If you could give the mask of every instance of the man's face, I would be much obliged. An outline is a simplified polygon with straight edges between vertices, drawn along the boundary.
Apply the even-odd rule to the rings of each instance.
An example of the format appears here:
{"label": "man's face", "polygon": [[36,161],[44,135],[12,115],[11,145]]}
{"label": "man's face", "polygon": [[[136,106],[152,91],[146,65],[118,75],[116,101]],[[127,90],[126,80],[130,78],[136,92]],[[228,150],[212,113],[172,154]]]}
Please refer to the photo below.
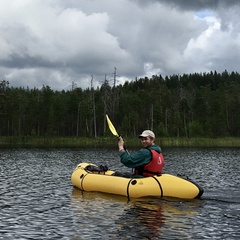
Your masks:
{"label": "man's face", "polygon": [[150,146],[154,144],[153,143],[154,140],[149,137],[141,137],[140,139],[143,147],[145,148]]}

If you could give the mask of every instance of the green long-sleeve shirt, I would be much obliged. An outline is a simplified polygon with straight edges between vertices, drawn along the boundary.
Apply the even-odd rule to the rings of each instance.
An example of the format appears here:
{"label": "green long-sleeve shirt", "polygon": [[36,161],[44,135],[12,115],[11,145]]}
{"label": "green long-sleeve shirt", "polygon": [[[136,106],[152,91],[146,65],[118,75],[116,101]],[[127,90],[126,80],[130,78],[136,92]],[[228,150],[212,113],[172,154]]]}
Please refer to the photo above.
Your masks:
{"label": "green long-sleeve shirt", "polygon": [[143,165],[147,164],[150,162],[151,158],[151,152],[148,150],[151,149],[155,150],[160,153],[161,152],[161,148],[157,145],[156,144],[147,148],[143,148],[130,154],[125,151],[121,151],[120,153],[120,157],[121,161],[126,167],[133,168]]}

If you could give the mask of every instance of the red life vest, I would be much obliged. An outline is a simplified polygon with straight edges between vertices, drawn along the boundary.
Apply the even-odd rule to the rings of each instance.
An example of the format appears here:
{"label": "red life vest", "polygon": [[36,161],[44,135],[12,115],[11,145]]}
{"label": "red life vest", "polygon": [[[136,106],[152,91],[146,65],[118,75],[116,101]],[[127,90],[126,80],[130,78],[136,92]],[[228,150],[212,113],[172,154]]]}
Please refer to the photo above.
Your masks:
{"label": "red life vest", "polygon": [[135,168],[134,174],[141,175],[145,177],[153,176],[156,175],[160,175],[164,165],[164,158],[161,152],[160,153],[156,151],[151,149],[151,150],[149,149],[152,155],[152,159],[151,160],[148,164],[140,166]]}

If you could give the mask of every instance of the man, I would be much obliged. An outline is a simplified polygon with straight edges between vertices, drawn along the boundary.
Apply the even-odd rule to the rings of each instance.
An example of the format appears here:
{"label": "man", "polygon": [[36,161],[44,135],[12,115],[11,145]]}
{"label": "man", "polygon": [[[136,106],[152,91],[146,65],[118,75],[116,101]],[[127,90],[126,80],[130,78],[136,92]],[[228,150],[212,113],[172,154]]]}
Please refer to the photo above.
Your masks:
{"label": "man", "polygon": [[146,177],[150,176],[159,175],[161,174],[164,164],[164,159],[162,154],[161,149],[158,145],[155,144],[155,134],[150,130],[146,130],[142,132],[142,133],[139,137],[141,141],[143,148],[138,151],[134,152],[130,154],[124,150],[124,142],[121,136],[119,139],[118,144],[120,155],[121,162],[126,166],[130,168],[134,168],[134,174]]}

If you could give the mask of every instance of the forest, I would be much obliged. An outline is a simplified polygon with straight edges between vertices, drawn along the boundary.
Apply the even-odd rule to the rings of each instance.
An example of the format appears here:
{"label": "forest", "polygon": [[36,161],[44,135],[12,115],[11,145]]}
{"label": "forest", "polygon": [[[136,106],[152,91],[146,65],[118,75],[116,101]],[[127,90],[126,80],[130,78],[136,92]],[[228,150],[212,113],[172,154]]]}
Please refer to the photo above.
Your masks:
{"label": "forest", "polygon": [[32,136],[77,137],[99,137],[111,134],[107,126],[106,119],[107,114],[120,134],[127,136],[136,136],[145,129],[152,129],[157,136],[166,137],[240,137],[240,75],[236,72],[227,73],[226,69],[223,73],[216,72],[187,74],[162,77],[161,75],[136,79],[123,84],[111,86],[106,77],[101,86],[95,89],[92,85],[88,89],[74,88],[68,91],[54,91],[48,86],[44,86],[40,89],[19,88],[11,87],[9,82],[5,80],[0,80],[0,136]]}

